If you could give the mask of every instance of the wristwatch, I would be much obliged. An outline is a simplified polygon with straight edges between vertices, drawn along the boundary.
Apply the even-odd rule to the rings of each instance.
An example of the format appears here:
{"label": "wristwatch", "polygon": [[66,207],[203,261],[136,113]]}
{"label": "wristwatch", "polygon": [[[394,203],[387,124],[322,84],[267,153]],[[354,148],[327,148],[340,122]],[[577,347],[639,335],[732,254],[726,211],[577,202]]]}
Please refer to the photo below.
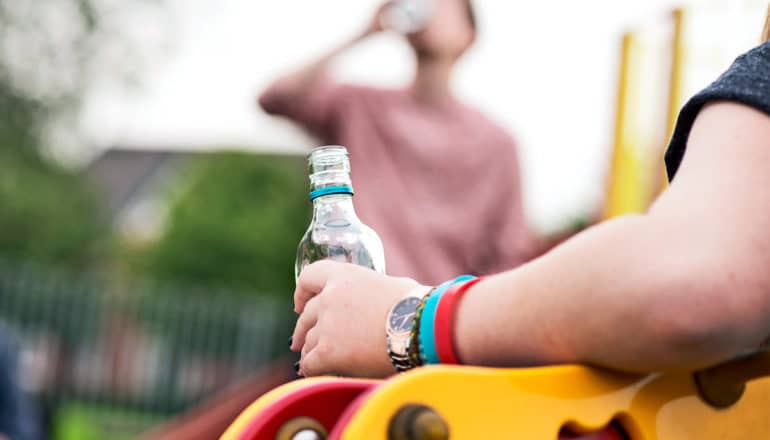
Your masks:
{"label": "wristwatch", "polygon": [[421,286],[414,289],[392,307],[387,317],[386,330],[388,349],[388,354],[393,365],[398,372],[403,372],[416,367],[410,355],[414,347],[411,347],[412,341],[411,334],[415,318],[416,312],[423,296],[429,292],[432,288],[425,286]]}

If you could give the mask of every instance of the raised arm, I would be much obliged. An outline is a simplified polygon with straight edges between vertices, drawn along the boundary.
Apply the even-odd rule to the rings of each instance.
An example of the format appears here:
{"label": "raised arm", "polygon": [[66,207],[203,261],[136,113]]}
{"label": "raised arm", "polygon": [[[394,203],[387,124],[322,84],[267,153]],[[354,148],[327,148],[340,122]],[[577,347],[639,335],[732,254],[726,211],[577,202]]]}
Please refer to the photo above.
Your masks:
{"label": "raised arm", "polygon": [[312,94],[318,85],[327,79],[328,69],[332,61],[346,51],[373,34],[381,31],[379,16],[379,10],[374,19],[366,29],[352,38],[346,41],[320,58],[297,70],[284,75],[275,80],[258,98],[259,105],[268,113],[292,116],[287,110],[287,103],[299,102]]}

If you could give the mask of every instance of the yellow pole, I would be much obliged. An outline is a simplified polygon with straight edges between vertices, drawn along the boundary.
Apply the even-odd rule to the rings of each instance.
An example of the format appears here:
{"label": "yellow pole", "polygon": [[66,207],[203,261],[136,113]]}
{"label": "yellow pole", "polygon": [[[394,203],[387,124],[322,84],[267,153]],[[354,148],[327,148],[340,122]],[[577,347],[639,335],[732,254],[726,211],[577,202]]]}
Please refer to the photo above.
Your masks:
{"label": "yellow pole", "polygon": [[[685,60],[685,34],[686,12],[684,8],[677,8],[672,12],[673,24],[673,34],[670,45],[670,55],[671,53],[668,99],[667,120],[666,127],[666,142],[670,139],[674,131],[679,111],[684,103],[683,101]],[[669,185],[663,160],[663,156],[667,145],[663,145],[660,157],[661,171],[660,189],[652,192],[653,198],[661,192]]]}
{"label": "yellow pole", "polygon": [[634,33],[626,33],[623,37],[618,86],[614,142],[604,210],[604,218],[610,218],[629,213],[638,211],[638,183],[639,177],[637,167],[636,153],[630,141],[630,131],[633,124],[632,119],[634,115],[634,91],[635,85],[633,79],[635,77],[634,60],[637,42]]}
{"label": "yellow pole", "polygon": [[761,42],[763,43],[770,40],[770,5],[768,5],[768,13],[764,28],[762,35]]}

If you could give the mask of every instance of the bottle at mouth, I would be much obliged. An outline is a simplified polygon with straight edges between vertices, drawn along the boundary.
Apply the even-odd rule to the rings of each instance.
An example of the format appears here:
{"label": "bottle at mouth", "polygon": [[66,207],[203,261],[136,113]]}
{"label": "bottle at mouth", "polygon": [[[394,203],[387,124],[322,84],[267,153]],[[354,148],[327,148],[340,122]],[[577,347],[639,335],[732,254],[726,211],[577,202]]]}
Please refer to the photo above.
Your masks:
{"label": "bottle at mouth", "polygon": [[392,30],[405,35],[416,33],[423,29],[432,14],[432,6],[430,0],[393,0],[386,5],[381,17],[381,26],[385,29]]}

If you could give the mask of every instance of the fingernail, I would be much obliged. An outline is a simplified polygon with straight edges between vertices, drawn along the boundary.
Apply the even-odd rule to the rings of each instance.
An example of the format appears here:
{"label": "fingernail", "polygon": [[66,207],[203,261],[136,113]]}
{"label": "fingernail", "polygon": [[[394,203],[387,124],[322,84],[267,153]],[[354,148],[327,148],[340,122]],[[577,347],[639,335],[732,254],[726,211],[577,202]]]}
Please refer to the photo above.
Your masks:
{"label": "fingernail", "polygon": [[300,362],[298,361],[293,364],[295,372],[298,373],[300,368]]}
{"label": "fingernail", "polygon": [[290,348],[293,344],[293,337],[289,337],[288,340],[288,345]]}

